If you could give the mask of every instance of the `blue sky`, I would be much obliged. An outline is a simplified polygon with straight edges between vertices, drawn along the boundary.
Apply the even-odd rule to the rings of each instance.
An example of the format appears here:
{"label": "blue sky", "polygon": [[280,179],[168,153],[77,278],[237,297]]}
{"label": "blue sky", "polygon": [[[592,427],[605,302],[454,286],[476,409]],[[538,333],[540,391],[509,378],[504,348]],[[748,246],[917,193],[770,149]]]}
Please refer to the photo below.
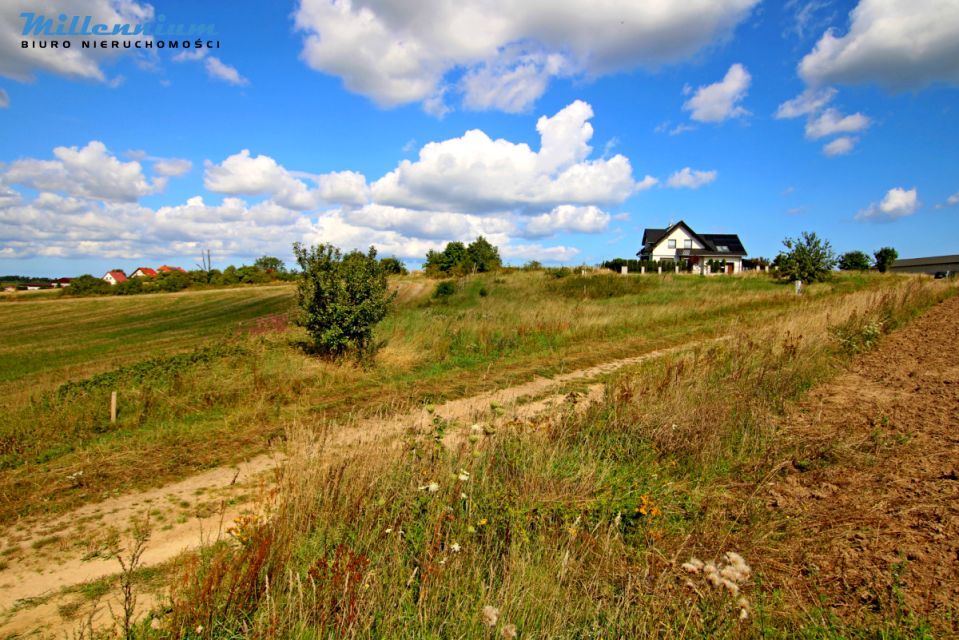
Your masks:
{"label": "blue sky", "polygon": [[[774,256],[784,237],[815,230],[841,251],[894,246],[903,257],[959,253],[959,130],[955,110],[959,74],[959,4],[953,0],[769,1],[587,3],[581,0],[515,3],[300,0],[292,3],[77,0],[1,0],[0,19],[0,273],[67,275],[166,263],[192,267],[207,248],[218,265],[248,263],[263,253],[289,259],[291,242],[331,242],[345,248],[369,246],[417,265],[428,249],[483,234],[496,242],[509,262],[591,263],[636,254],[643,229],[683,219],[699,232],[738,232],[751,256]],[[197,53],[157,48],[109,55],[78,48],[82,36],[30,36],[31,40],[71,39],[71,50],[21,49],[22,12],[92,16],[103,23],[215,23],[220,48]]]}

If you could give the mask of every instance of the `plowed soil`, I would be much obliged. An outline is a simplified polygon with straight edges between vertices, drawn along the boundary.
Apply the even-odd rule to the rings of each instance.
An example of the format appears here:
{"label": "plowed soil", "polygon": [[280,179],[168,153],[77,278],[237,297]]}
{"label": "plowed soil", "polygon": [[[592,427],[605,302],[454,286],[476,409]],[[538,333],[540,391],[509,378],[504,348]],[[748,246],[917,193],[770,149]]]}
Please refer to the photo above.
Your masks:
{"label": "plowed soil", "polygon": [[766,507],[779,513],[779,542],[770,545],[773,557],[768,560],[775,582],[810,607],[821,601],[843,618],[854,620],[866,615],[901,617],[913,614],[930,620],[948,634],[959,631],[959,459],[959,296],[937,305],[903,329],[884,338],[877,349],[856,359],[847,373],[811,391],[788,421],[788,447],[792,457],[783,475],[765,492]]}

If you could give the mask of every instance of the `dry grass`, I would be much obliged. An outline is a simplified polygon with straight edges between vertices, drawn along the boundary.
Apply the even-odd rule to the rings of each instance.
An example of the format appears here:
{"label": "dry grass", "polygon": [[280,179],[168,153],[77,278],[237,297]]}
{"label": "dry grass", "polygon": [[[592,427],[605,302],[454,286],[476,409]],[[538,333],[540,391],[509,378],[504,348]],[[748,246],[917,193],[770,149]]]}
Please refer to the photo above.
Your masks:
{"label": "dry grass", "polygon": [[[603,401],[580,412],[571,405],[532,421],[473,431],[463,424],[462,444],[451,450],[439,445],[434,433],[411,433],[402,451],[360,450],[348,460],[330,461],[324,454],[323,438],[302,425],[289,431],[289,462],[278,476],[275,493],[234,530],[233,538],[185,560],[171,586],[170,612],[158,618],[165,633],[176,637],[494,637],[712,637],[787,636],[812,623],[801,606],[763,588],[761,567],[752,577],[728,552],[737,551],[748,561],[771,542],[740,500],[744,486],[757,490],[776,471],[777,421],[785,408],[813,384],[828,377],[845,363],[848,340],[836,339],[877,321],[886,332],[956,290],[945,285],[912,281],[884,292],[860,291],[835,299],[806,297],[773,322],[736,332],[733,340],[643,365],[610,379]],[[878,614],[871,618],[808,628],[816,636],[910,636],[918,631]],[[692,557],[725,562],[735,570],[735,590],[718,579],[693,581],[681,565]]]}

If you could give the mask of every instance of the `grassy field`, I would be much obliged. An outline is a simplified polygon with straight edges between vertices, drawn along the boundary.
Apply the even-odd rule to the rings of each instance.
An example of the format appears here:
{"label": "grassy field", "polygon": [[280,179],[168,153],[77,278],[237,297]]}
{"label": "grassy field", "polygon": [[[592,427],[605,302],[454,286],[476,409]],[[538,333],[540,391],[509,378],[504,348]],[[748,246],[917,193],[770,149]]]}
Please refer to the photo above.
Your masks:
{"label": "grassy field", "polygon": [[[378,332],[384,343],[375,367],[368,369],[316,360],[298,346],[305,336],[298,330],[258,330],[254,318],[281,313],[291,306],[292,288],[280,286],[118,298],[56,299],[0,305],[4,342],[0,348],[8,410],[0,418],[0,522],[39,510],[57,510],[120,490],[162,483],[186,473],[241,460],[259,452],[295,422],[319,430],[355,418],[468,395],[637,353],[759,326],[790,313],[800,304],[830,305],[850,293],[883,289],[902,281],[867,275],[842,277],[831,283],[813,286],[800,301],[788,287],[761,276],[743,278],[574,276],[558,279],[541,272],[483,275],[458,281],[455,295],[441,301],[431,298],[436,282],[415,276],[396,281],[400,293],[396,310]],[[109,423],[109,395],[119,392],[119,419]],[[84,487],[71,487],[65,478],[78,470],[86,473]]]}
{"label": "grassy field", "polygon": [[[786,636],[799,625],[811,636],[912,636],[912,628],[878,614],[817,633],[807,608],[785,606],[738,568],[745,602],[723,591],[687,587],[663,569],[694,555],[711,560],[732,549],[749,558],[770,533],[736,502],[733,487],[748,486],[770,473],[769,455],[776,447],[777,417],[810,386],[834,374],[852,353],[956,290],[948,283],[892,276],[848,275],[809,288],[803,296],[765,277],[552,277],[540,271],[463,278],[450,299],[434,300],[435,282],[417,277],[398,279],[398,307],[378,331],[384,346],[370,369],[319,360],[302,351],[303,332],[275,319],[291,305],[292,290],[280,287],[103,299],[18,302],[0,306],[10,410],[0,418],[0,520],[55,511],[134,487],[155,486],[188,472],[238,460],[263,450],[270,438],[285,438],[290,459],[274,497],[235,526],[232,539],[181,565],[162,626],[174,637],[489,637],[494,634],[542,637]],[[318,464],[317,434],[356,418],[464,396],[667,346],[692,345],[718,335],[731,338],[610,375],[603,401],[581,412],[573,403],[533,422],[491,428],[496,416],[451,450],[437,444],[438,434],[422,433],[393,454],[374,446],[334,465]],[[120,392],[120,420],[109,423],[108,400],[111,390]],[[23,363],[33,335],[41,361]],[[82,486],[65,479],[84,470]],[[468,425],[438,425],[444,432]]]}
{"label": "grassy field", "polygon": [[434,434],[421,434],[393,457],[371,448],[333,465],[320,464],[323,448],[306,429],[291,431],[291,459],[273,498],[235,524],[232,538],[183,563],[172,581],[170,609],[157,620],[172,637],[212,637],[597,638],[754,637],[895,638],[934,637],[956,631],[950,617],[931,619],[904,613],[894,604],[830,608],[830,601],[785,592],[764,582],[763,561],[769,548],[788,544],[770,513],[756,504],[754,491],[776,471],[776,460],[789,453],[779,439],[784,410],[810,387],[837,372],[852,353],[874,346],[881,336],[957,291],[946,285],[884,281],[884,290],[813,295],[763,323],[739,322],[731,339],[620,372],[608,381],[603,401],[582,411],[571,404],[534,420],[494,428],[495,410],[452,449],[437,444]]}
{"label": "grassy field", "polygon": [[288,311],[293,301],[293,287],[288,285],[139,296],[135,299],[117,297],[68,298],[45,292],[40,296],[19,295],[0,304],[0,395],[8,406],[17,404],[25,397],[69,380],[83,377],[151,356],[187,350],[233,333],[243,323],[260,316]]}

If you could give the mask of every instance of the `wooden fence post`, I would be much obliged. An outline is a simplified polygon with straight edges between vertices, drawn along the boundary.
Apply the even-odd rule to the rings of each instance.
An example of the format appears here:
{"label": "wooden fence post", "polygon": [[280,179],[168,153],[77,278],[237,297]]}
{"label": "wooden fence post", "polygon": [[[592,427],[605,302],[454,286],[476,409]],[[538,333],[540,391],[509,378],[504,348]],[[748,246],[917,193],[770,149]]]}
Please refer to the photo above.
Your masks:
{"label": "wooden fence post", "polygon": [[110,419],[111,423],[115,423],[117,414],[117,394],[116,390],[111,392],[110,415]]}

